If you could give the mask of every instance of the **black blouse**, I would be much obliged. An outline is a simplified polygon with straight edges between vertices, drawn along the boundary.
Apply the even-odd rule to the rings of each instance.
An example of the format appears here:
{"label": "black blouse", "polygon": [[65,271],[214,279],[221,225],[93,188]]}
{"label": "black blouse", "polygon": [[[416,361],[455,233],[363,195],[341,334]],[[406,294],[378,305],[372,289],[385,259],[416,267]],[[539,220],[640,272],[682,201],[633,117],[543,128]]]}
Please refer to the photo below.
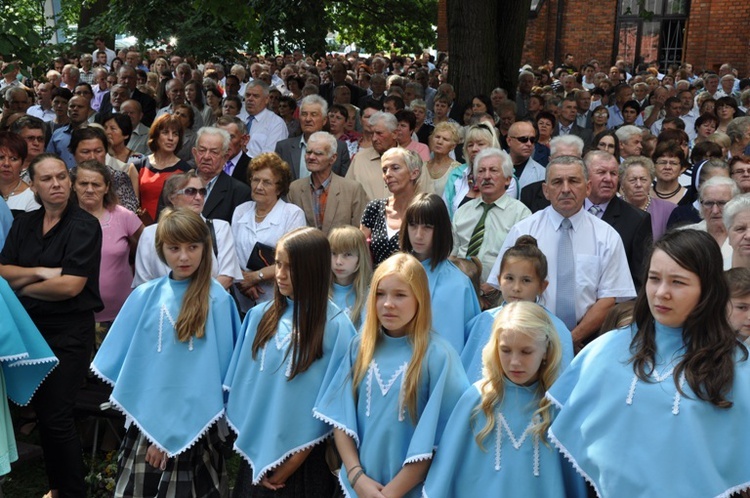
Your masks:
{"label": "black blouse", "polygon": [[70,299],[59,301],[47,301],[24,296],[19,298],[28,313],[34,318],[35,316],[48,318],[52,315],[75,315],[84,312],[96,312],[104,309],[99,292],[99,274],[102,240],[102,232],[98,220],[71,201],[58,223],[43,236],[44,207],[21,215],[15,219],[0,255],[0,264],[27,267],[39,267],[62,268],[62,274],[86,277],[87,281],[81,293]]}
{"label": "black blouse", "polygon": [[389,238],[387,232],[386,209],[388,198],[374,200],[368,203],[363,214],[361,224],[371,230],[371,234],[369,243],[373,261],[373,267],[377,267],[381,262],[400,250],[398,232]]}

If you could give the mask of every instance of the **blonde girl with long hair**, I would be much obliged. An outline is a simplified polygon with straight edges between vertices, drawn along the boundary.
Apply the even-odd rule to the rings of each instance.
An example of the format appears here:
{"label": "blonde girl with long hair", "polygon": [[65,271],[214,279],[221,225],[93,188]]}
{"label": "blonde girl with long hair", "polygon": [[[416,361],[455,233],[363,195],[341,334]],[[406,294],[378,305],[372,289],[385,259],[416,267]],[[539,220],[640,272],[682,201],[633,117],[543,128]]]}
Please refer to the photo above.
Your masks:
{"label": "blonde girl with long hair", "polygon": [[223,380],[227,372],[240,325],[239,316],[233,300],[218,282],[212,279],[212,243],[209,229],[198,214],[190,210],[166,208],[161,214],[155,238],[155,248],[159,258],[172,269],[169,275],[144,283],[131,293],[111,327],[91,366],[93,372],[114,387],[110,402],[127,416],[129,426],[121,448],[114,496],[183,496],[224,497],[229,490],[221,445],[220,429],[224,416]]}
{"label": "blonde girl with long hair", "polygon": [[329,234],[328,239],[331,246],[331,260],[332,276],[330,296],[333,302],[346,313],[358,331],[362,325],[365,314],[365,306],[369,292],[371,278],[373,273],[370,252],[363,232],[352,226],[342,226],[333,229]]}
{"label": "blonde girl with long hair", "polygon": [[449,413],[468,384],[457,354],[450,344],[432,331],[429,288],[426,273],[420,262],[411,255],[401,253],[392,256],[383,262],[375,272],[367,305],[367,314],[360,334],[351,341],[348,357],[316,403],[315,416],[334,426],[334,438],[343,463],[338,477],[346,496],[393,496],[418,497],[433,455],[433,449],[438,445]]}
{"label": "blonde girl with long hair", "polygon": [[541,306],[525,301],[507,303],[495,318],[490,339],[483,351],[483,377],[465,392],[448,421],[444,435],[427,478],[423,493],[425,497],[484,496],[489,488],[498,496],[585,497],[583,482],[546,439],[546,433],[554,416],[554,406],[543,395],[556,379],[560,370],[561,348],[557,333],[547,313]]}

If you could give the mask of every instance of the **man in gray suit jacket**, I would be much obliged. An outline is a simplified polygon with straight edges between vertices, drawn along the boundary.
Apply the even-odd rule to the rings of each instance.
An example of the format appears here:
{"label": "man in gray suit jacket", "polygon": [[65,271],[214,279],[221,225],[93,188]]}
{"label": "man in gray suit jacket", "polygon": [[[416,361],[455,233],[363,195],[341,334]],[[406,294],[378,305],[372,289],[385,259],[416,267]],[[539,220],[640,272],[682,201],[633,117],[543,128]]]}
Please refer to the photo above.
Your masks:
{"label": "man in gray suit jacket", "polygon": [[584,146],[590,146],[593,140],[593,134],[592,130],[581,127],[576,122],[578,114],[578,107],[575,92],[565,98],[559,105],[558,123],[553,130],[552,137],[560,136],[570,134],[581,138],[584,142]]}
{"label": "man in gray suit jacket", "polygon": [[[275,152],[285,161],[289,164],[294,179],[309,177],[310,172],[307,168],[304,156],[308,141],[311,135],[322,130],[327,121],[328,103],[318,95],[309,95],[302,100],[300,108],[300,124],[303,134],[302,136],[287,139],[280,141],[276,144]],[[350,158],[347,146],[343,141],[337,141],[336,154],[336,159],[333,165],[333,172],[342,177],[346,175],[350,162]]]}
{"label": "man in gray suit jacket", "polygon": [[308,226],[319,228],[327,235],[335,226],[346,225],[359,226],[363,212],[367,203],[367,198],[362,185],[357,182],[344,178],[331,171],[337,157],[335,150],[337,141],[334,136],[326,132],[317,132],[310,136],[305,153],[307,168],[310,172],[310,177],[297,179],[290,186],[287,200],[303,209]]}

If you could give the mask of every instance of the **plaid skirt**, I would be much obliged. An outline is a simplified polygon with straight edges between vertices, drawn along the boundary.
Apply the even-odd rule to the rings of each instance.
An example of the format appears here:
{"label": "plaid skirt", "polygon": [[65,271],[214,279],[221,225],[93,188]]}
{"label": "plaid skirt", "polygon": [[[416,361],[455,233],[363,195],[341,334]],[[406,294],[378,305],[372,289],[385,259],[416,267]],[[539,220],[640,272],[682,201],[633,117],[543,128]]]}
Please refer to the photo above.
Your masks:
{"label": "plaid skirt", "polygon": [[142,498],[227,498],[229,494],[228,480],[222,448],[222,444],[216,424],[199,440],[191,448],[168,460],[164,471],[152,466],[144,460],[150,443],[133,423],[128,429],[120,449],[116,482],[115,497]]}
{"label": "plaid skirt", "polygon": [[246,460],[242,458],[232,498],[331,498],[338,486],[336,479],[330,470],[326,461],[326,442],[315,446],[303,463],[286,481],[284,487],[276,491],[271,490],[260,485],[252,485],[252,472]]}

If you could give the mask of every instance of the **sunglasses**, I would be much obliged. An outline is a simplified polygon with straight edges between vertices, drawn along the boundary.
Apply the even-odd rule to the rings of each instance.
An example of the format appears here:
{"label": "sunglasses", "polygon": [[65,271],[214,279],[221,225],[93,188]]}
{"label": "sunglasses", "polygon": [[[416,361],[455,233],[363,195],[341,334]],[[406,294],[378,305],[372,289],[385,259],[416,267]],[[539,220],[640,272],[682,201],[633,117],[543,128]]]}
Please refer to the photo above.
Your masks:
{"label": "sunglasses", "polygon": [[191,197],[195,197],[198,193],[204,198],[207,194],[207,188],[202,188],[189,187],[174,192],[179,195],[185,195]]}
{"label": "sunglasses", "polygon": [[532,136],[522,136],[518,137],[508,137],[514,139],[524,144],[529,143],[529,142],[533,144],[536,140],[536,137]]}

